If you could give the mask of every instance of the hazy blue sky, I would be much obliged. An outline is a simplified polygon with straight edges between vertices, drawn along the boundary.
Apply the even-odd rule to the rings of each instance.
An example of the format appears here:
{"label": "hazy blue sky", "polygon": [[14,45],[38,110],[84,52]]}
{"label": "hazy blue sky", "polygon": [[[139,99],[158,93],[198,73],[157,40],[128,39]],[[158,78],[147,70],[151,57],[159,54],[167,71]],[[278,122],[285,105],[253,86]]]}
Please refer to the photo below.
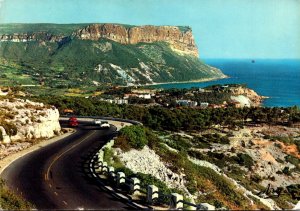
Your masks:
{"label": "hazy blue sky", "polygon": [[98,22],[103,23],[107,22],[118,23],[123,23],[141,25],[151,24],[158,25],[188,25],[192,27],[195,39],[200,51],[200,58],[300,58],[300,0],[0,0],[1,7],[0,12],[0,23],[7,23],[85,23]]}

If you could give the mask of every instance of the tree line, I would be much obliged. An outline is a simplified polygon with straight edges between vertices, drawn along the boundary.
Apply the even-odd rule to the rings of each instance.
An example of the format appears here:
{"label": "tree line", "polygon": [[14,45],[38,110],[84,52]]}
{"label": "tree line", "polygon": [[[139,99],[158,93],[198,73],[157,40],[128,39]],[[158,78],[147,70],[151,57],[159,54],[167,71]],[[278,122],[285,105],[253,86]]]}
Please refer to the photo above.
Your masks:
{"label": "tree line", "polygon": [[37,97],[32,97],[33,100],[52,105],[59,109],[59,110],[62,115],[64,108],[74,109],[75,115],[84,116],[106,116],[136,120],[142,122],[144,125],[157,130],[168,130],[172,131],[185,130],[197,130],[206,129],[216,125],[219,125],[225,127],[231,127],[242,126],[246,124],[255,124],[264,123],[272,125],[279,124],[283,124],[290,125],[300,121],[300,110],[297,106],[285,108],[276,107],[270,108],[266,107],[250,108],[220,108],[214,109],[212,108],[200,109],[181,107],[183,108],[174,108],[170,109],[158,106],[148,107],[137,106],[122,104],[124,105],[119,105],[101,101],[91,98],[56,96],[41,96]]}

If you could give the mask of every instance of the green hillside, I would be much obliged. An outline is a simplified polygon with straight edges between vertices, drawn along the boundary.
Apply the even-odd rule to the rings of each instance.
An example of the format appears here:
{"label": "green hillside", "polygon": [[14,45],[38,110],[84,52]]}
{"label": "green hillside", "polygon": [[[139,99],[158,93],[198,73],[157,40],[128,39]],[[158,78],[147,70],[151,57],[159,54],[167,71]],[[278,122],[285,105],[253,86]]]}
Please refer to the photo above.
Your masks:
{"label": "green hillside", "polygon": [[187,81],[222,77],[223,75],[220,71],[201,62],[196,57],[179,55],[170,48],[168,44],[163,42],[149,43],[140,43],[133,45],[125,45],[106,39],[102,39],[98,41],[86,40],[80,40],[71,36],[73,31],[83,26],[84,24],[65,25],[49,24],[13,24],[5,25],[1,24],[1,33],[24,32],[33,32],[37,30],[67,36],[60,42],[35,41],[23,42],[12,42],[10,41],[0,42],[0,84],[43,84],[50,87],[57,88],[64,88],[80,86],[93,86],[105,83],[109,83],[122,85],[141,84],[148,84],[162,82]]}

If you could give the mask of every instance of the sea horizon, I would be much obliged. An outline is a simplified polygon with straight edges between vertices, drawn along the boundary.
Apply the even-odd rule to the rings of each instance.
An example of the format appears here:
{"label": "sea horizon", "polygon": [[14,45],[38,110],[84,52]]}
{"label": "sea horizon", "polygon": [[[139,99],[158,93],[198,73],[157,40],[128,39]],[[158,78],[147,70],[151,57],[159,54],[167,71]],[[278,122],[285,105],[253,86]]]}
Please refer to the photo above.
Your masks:
{"label": "sea horizon", "polygon": [[283,107],[300,106],[300,85],[299,81],[300,77],[300,58],[283,58],[279,59],[269,58],[252,58],[248,59],[244,58],[207,58],[205,59],[199,59],[207,64],[220,69],[228,78],[214,80],[202,82],[171,83],[154,85],[153,87],[166,88],[188,88],[197,87],[201,88],[215,84],[246,84],[248,88],[252,89],[260,95],[269,97],[263,101],[262,106],[269,107]]}

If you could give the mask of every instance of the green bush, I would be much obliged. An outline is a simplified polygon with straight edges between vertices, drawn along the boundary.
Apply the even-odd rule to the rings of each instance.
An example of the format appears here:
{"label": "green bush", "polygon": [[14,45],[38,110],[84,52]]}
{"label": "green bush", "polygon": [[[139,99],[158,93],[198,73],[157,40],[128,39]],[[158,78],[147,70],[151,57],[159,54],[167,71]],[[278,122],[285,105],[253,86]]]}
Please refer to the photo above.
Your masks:
{"label": "green bush", "polygon": [[284,167],[284,169],[282,171],[284,174],[289,175],[291,174],[289,167]]}
{"label": "green bush", "polygon": [[140,179],[142,188],[143,187],[147,187],[145,186],[150,185],[152,184],[158,187],[160,192],[167,193],[171,193],[171,191],[164,182],[163,182],[149,174],[145,174],[138,172],[136,175],[136,177]]}
{"label": "green bush", "polygon": [[147,146],[148,142],[146,135],[146,132],[144,127],[139,125],[134,125],[130,126],[127,126],[123,128],[119,131],[121,137],[116,139],[116,143],[118,143],[120,138],[125,138],[125,139],[131,147],[135,148],[136,149],[142,149],[146,144]]}
{"label": "green bush", "polygon": [[186,151],[192,146],[188,140],[189,139],[184,138],[179,135],[174,135],[170,138],[173,140],[170,140],[166,141],[168,146],[169,146],[179,151]]}
{"label": "green bush", "polygon": [[294,184],[290,185],[286,187],[288,191],[291,195],[294,200],[300,200],[300,184]]}
{"label": "green bush", "polygon": [[298,159],[298,158],[291,155],[287,155],[286,157],[285,155],[285,160],[286,162],[290,162],[292,164],[296,166],[296,168],[300,168],[300,159]]}
{"label": "green bush", "polygon": [[238,157],[235,157],[236,160],[239,164],[244,166],[248,168],[249,169],[254,165],[254,161],[253,161],[252,157],[247,154],[242,153],[238,153],[237,156]]}
{"label": "green bush", "polygon": [[148,145],[151,149],[155,149],[153,148],[158,147],[159,143],[160,145],[160,140],[157,135],[150,130],[151,129],[146,128],[146,136],[148,141]]}
{"label": "green bush", "polygon": [[253,174],[255,175],[251,175],[250,179],[255,182],[258,183],[262,181],[261,175],[260,177],[258,174]]}

